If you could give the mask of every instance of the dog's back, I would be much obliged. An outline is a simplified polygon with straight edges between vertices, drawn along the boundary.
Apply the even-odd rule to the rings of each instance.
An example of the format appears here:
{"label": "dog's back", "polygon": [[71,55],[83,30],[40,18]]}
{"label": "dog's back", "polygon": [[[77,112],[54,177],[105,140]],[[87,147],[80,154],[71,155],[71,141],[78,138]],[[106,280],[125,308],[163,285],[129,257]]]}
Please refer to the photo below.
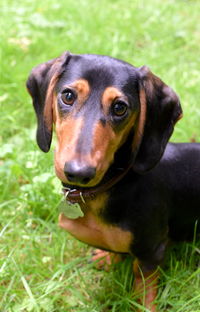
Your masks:
{"label": "dog's back", "polygon": [[[170,236],[174,239],[180,239],[180,240],[192,238],[195,231],[195,223],[200,217],[200,143],[171,143],[167,145],[166,150],[162,159],[156,170],[163,170],[166,174],[168,178],[166,187],[170,189],[170,217],[169,221],[170,229]],[[197,231],[200,231],[200,224],[197,224]]]}

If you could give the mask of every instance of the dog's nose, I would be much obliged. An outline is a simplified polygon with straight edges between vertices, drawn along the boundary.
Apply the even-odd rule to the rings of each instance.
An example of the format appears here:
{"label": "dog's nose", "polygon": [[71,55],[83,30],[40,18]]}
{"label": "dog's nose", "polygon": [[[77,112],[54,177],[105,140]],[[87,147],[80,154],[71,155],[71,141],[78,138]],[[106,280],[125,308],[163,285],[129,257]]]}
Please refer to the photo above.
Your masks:
{"label": "dog's nose", "polygon": [[93,167],[78,164],[76,161],[72,161],[70,162],[66,162],[64,168],[64,172],[69,182],[71,182],[83,184],[88,184],[92,178],[94,178],[96,171],[97,170]]}

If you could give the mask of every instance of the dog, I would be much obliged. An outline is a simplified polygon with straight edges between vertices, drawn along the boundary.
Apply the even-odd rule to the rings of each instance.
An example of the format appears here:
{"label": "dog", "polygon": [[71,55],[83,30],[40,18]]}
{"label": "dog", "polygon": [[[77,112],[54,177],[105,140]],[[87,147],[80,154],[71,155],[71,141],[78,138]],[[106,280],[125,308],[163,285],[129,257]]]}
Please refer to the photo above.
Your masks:
{"label": "dog", "polygon": [[145,290],[145,307],[152,311],[156,311],[157,282],[159,277],[158,267],[163,261],[168,241],[189,239],[193,237],[195,223],[197,232],[200,232],[200,225],[197,221],[200,217],[200,143],[167,143],[176,123],[182,116],[182,111],[178,97],[175,92],[145,66],[138,68],[120,60],[106,56],[87,54],[77,55],[66,52],[59,57],[39,65],[33,69],[27,81],[27,88],[32,98],[38,124],[37,133],[37,143],[42,151],[48,152],[51,144],[53,124],[57,138],[55,153],[55,171],[62,183],[65,196],[72,208],[80,207],[83,215],[73,219],[61,214],[59,218],[59,225],[80,240],[105,252],[96,252],[96,258],[114,256],[120,254],[130,254],[134,256],[133,271],[135,276],[134,289],[136,294],[141,294]]}

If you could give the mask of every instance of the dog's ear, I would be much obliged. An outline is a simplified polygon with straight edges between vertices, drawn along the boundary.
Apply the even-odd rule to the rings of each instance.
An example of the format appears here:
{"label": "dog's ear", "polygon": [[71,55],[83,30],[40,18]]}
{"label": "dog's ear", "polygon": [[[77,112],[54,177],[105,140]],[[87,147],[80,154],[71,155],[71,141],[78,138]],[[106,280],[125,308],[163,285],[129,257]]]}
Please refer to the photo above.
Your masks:
{"label": "dog's ear", "polygon": [[65,69],[68,62],[70,56],[69,52],[65,52],[59,57],[39,65],[33,69],[27,81],[26,85],[29,92],[31,96],[33,101],[33,105],[36,113],[38,126],[37,129],[37,142],[42,151],[48,152],[50,148],[52,138],[53,118],[53,104],[54,90],[56,83],[58,79]]}
{"label": "dog's ear", "polygon": [[173,131],[175,123],[182,117],[182,111],[178,97],[174,91],[156,76],[145,66],[144,66],[139,69],[139,80],[140,98],[141,112],[143,115],[140,122],[144,124],[139,126],[141,127],[140,134],[140,143],[134,165],[134,170],[140,173],[144,173],[154,167],[158,163],[164,152],[167,143]]}

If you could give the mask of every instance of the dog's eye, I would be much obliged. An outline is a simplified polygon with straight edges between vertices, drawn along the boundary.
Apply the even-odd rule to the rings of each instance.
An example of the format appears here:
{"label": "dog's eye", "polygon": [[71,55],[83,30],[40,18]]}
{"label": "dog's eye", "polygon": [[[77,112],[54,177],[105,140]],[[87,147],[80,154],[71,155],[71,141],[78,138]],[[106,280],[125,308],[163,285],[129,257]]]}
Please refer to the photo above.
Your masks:
{"label": "dog's eye", "polygon": [[61,97],[63,102],[68,105],[72,105],[74,102],[76,98],[76,97],[75,93],[71,90],[69,89],[67,89],[63,91]]}
{"label": "dog's eye", "polygon": [[114,102],[114,103],[112,107],[112,110],[115,115],[120,117],[126,114],[128,108],[126,103],[122,101],[118,101]]}

